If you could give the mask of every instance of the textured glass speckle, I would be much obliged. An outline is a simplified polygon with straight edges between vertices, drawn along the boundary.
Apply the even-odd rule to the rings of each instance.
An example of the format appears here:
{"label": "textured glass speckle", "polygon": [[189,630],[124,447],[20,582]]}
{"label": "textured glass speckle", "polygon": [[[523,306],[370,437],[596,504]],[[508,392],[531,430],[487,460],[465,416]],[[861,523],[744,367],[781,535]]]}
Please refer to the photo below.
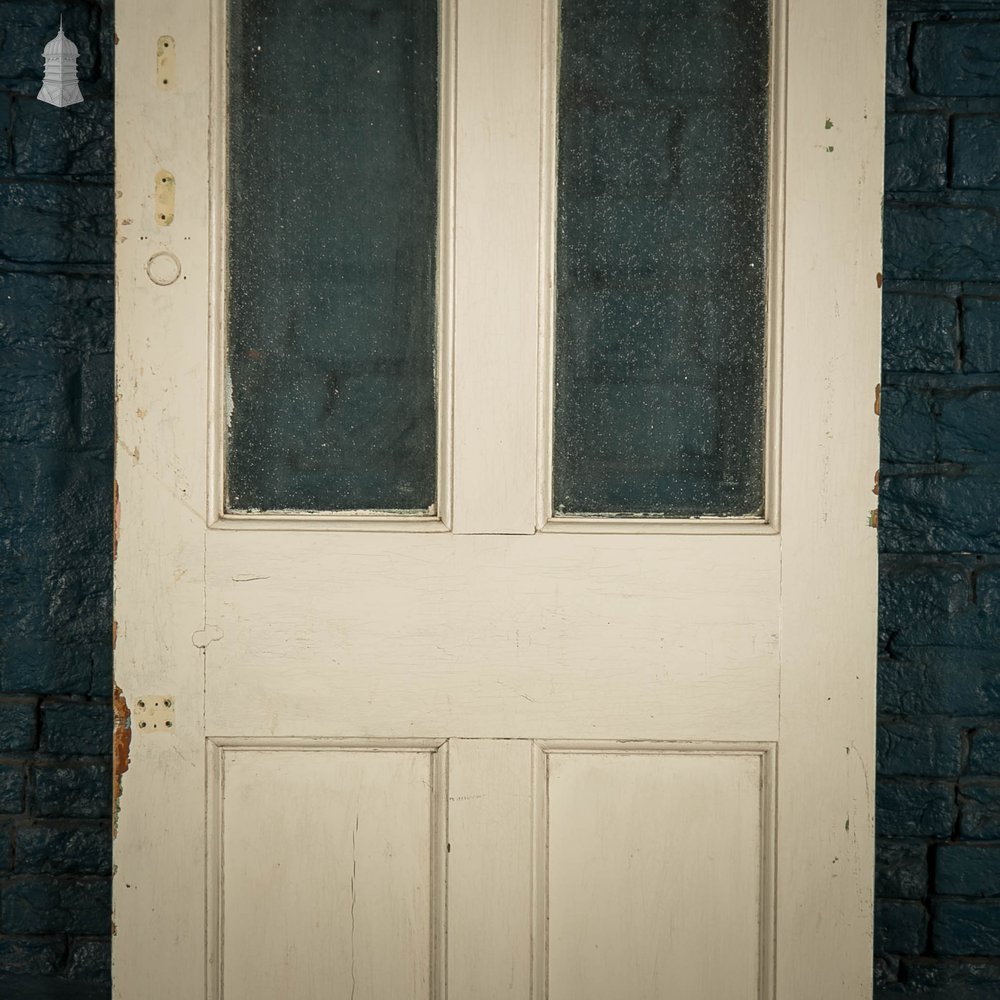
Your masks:
{"label": "textured glass speckle", "polygon": [[436,504],[435,303],[437,210],[438,10],[435,0],[228,0],[229,93],[227,355],[231,398],[226,466],[226,508],[232,511],[302,510],[307,511],[370,510],[426,512]]}
{"label": "textured glass speckle", "polygon": [[555,389],[553,481],[553,513],[670,517],[759,515],[763,507],[769,28],[768,0],[562,0],[559,68]]}

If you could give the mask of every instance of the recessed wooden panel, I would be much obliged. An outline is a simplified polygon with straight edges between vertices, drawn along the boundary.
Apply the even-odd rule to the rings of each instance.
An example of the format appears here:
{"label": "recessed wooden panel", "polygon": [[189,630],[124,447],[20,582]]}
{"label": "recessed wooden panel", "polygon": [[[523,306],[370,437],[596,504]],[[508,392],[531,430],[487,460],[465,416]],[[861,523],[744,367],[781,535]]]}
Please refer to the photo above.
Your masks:
{"label": "recessed wooden panel", "polygon": [[765,866],[765,774],[760,753],[651,751],[550,752],[547,761],[547,822],[548,1000],[665,1000],[755,1000],[762,996],[762,947],[768,919],[762,901]]}
{"label": "recessed wooden panel", "polygon": [[313,1000],[341,997],[356,1000],[429,1000],[433,991],[435,795],[434,754],[429,750],[350,748],[269,748],[229,748],[222,752],[220,885],[221,995],[226,1000],[269,1000],[279,997]]}

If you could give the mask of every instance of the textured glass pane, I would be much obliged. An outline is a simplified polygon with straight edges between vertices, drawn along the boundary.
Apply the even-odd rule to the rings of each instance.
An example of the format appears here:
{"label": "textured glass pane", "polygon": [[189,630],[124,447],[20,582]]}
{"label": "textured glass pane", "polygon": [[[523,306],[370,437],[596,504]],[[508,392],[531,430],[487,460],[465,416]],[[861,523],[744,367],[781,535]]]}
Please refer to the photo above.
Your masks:
{"label": "textured glass pane", "polygon": [[763,503],[765,295],[769,17],[767,0],[562,0],[558,108],[557,321],[556,325],[553,499],[555,513],[679,516],[759,514]]}
{"label": "textured glass pane", "polygon": [[427,510],[436,502],[435,325],[438,21],[436,0],[229,0],[229,104],[228,357],[231,403],[227,460],[227,508],[231,510]]}

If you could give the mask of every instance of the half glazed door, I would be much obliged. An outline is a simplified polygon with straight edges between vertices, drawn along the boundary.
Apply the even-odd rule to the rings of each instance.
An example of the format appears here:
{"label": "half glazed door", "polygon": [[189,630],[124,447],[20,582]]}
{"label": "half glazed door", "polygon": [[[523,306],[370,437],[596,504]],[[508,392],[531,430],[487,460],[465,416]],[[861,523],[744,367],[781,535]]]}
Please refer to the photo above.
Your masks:
{"label": "half glazed door", "polygon": [[218,0],[134,1],[117,13],[118,238],[115,995],[122,998],[406,1000],[861,1000],[870,996],[875,582],[875,498],[884,22],[880,4],[810,0]]}

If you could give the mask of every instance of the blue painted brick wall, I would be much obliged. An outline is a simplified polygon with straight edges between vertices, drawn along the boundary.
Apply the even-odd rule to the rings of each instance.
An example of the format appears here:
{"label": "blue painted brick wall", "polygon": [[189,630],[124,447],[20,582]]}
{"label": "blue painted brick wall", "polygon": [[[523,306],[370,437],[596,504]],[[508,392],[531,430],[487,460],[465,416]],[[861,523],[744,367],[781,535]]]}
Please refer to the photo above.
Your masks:
{"label": "blue painted brick wall", "polygon": [[[876,939],[876,996],[978,1000],[1000,997],[1000,457],[1000,43],[999,0],[891,2],[888,44],[882,518],[882,559]],[[109,924],[110,543],[112,408],[112,45],[110,0],[0,0],[0,600],[0,995],[15,997],[107,997]],[[42,46],[62,13],[77,45],[86,104],[60,111],[35,102]]]}
{"label": "blue painted brick wall", "polygon": [[876,908],[876,996],[976,1000],[1000,997],[1000,0],[889,0],[887,106],[883,387],[880,522],[881,567]]}
{"label": "blue painted brick wall", "polygon": [[[109,996],[111,651],[110,620],[113,399],[113,197],[112,6],[102,0],[0,0],[0,997],[104,998]],[[59,110],[35,100],[42,68],[41,48],[54,34],[60,18],[80,51],[79,68],[85,104]]]}

